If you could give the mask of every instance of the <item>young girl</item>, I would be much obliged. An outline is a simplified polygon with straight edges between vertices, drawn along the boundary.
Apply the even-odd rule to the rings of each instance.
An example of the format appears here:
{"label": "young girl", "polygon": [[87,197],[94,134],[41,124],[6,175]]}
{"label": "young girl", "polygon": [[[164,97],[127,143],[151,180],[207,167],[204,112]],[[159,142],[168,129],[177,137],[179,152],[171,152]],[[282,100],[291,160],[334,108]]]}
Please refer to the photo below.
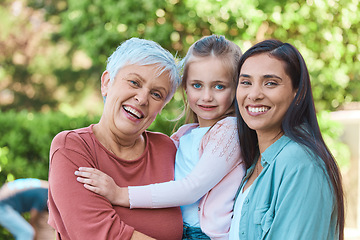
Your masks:
{"label": "young girl", "polygon": [[111,204],[134,208],[162,208],[174,206],[181,206],[184,224],[183,239],[228,239],[228,232],[230,227],[234,197],[245,172],[240,155],[237,129],[234,114],[234,104],[236,85],[238,74],[238,63],[241,56],[241,49],[235,44],[221,36],[212,35],[201,39],[192,45],[184,59],[183,88],[187,95],[187,105],[188,113],[187,118],[196,123],[183,125],[172,137],[178,148],[175,163],[175,181],[144,186],[136,186],[125,188],[118,187],[111,178],[95,169],[81,168],[76,173],[79,182],[84,183],[85,188],[102,195],[109,199]]}

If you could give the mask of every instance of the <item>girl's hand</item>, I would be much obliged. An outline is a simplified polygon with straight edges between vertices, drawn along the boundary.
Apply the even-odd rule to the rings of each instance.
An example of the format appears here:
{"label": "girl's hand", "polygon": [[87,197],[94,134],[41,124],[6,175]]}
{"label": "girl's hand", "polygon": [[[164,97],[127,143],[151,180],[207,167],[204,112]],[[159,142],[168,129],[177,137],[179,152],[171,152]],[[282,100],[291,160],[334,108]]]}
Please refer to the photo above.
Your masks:
{"label": "girl's hand", "polygon": [[81,167],[80,166],[79,171],[75,171],[75,175],[78,176],[77,179],[78,182],[83,183],[85,188],[91,191],[101,195],[108,199],[112,205],[117,205],[125,207],[129,207],[130,206],[129,202],[128,189],[127,187],[121,187],[117,186],[113,179],[111,177],[97,169],[93,168]]}

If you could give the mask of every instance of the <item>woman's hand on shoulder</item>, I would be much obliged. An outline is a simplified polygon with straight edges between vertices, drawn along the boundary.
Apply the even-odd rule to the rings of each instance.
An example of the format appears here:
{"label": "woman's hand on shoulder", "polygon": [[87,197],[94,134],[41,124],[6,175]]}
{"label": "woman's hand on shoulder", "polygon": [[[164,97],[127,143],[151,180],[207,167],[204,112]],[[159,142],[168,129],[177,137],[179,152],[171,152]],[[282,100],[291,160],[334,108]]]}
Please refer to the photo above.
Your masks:
{"label": "woman's hand on shoulder", "polygon": [[121,187],[117,186],[114,180],[109,176],[98,169],[85,167],[80,167],[78,171],[75,171],[75,175],[77,176],[77,181],[84,184],[85,188],[106,198],[110,201],[112,205],[118,205],[124,207],[130,207],[129,201],[128,188],[126,187]]}

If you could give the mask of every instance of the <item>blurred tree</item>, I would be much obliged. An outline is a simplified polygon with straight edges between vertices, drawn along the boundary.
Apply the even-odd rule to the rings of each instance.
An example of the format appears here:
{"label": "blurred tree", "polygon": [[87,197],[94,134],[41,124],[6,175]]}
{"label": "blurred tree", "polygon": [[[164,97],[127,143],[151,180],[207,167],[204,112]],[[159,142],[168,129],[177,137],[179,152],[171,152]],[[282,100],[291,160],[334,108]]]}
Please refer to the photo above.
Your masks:
{"label": "blurred tree", "polygon": [[[83,105],[82,108],[87,105],[82,102],[84,98],[93,99],[91,93],[88,89],[93,90],[98,81],[101,70],[96,71],[98,66],[92,64],[91,60],[83,51],[78,51],[69,57],[68,53],[71,48],[70,42],[58,39],[55,44],[52,38],[59,30],[60,25],[53,21],[46,21],[45,14],[49,13],[41,9],[35,9],[27,6],[28,2],[24,0],[17,0],[15,1],[1,1],[0,7],[0,110],[6,110],[13,109],[20,110],[25,109],[37,111],[48,111],[52,109],[66,108],[67,105],[73,105],[77,102]],[[95,101],[87,104],[93,108],[96,101],[101,106],[101,97],[96,94]],[[90,87],[86,87],[90,82]]]}
{"label": "blurred tree", "polygon": [[[72,115],[99,114],[102,106],[99,85],[99,78],[105,67],[107,58],[121,42],[131,37],[147,38],[156,41],[179,57],[183,57],[191,44],[203,36],[211,34],[221,34],[234,41],[244,50],[259,41],[269,38],[276,38],[293,44],[301,51],[309,67],[316,106],[319,111],[334,110],[351,101],[360,101],[360,74],[359,31],[360,27],[359,0],[330,0],[285,1],[265,0],[250,1],[222,0],[124,0],[120,1],[108,0],[14,0],[3,0],[0,5],[0,110],[23,109],[42,111],[57,109]],[[150,128],[170,133],[175,123],[169,123],[167,119],[175,119],[181,112],[182,101],[178,93]]]}
{"label": "blurred tree", "polygon": [[[99,100],[99,77],[105,66],[107,58],[121,42],[131,37],[152,39],[182,58],[191,44],[202,36],[212,34],[221,34],[240,45],[244,51],[255,43],[268,38],[275,38],[291,43],[299,48],[308,64],[314,87],[314,94],[318,110],[326,109],[333,110],[345,103],[360,100],[359,87],[360,55],[358,46],[360,25],[359,0],[342,0],[341,4],[336,0],[279,1],[271,0],[246,1],[224,0],[124,0],[120,1],[106,0],[56,0],[52,1],[38,0],[19,0],[13,1],[5,0],[0,4],[2,33],[0,39],[1,62],[0,71],[0,109],[16,108],[41,109],[62,107],[68,110],[70,106],[78,112],[84,113],[84,97],[91,95],[93,100]],[[180,105],[181,101],[174,104]],[[90,89],[96,89],[95,93]]]}

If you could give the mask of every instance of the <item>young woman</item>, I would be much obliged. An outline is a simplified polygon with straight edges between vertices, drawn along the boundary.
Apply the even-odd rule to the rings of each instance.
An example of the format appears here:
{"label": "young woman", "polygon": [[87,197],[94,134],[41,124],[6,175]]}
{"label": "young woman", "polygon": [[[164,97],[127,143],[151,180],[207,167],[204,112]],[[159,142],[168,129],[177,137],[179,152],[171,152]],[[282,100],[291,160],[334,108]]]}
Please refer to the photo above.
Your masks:
{"label": "young woman", "polygon": [[192,45],[184,59],[184,69],[182,85],[186,93],[190,112],[187,116],[195,123],[183,125],[172,137],[178,148],[175,163],[175,181],[145,186],[122,188],[118,188],[113,181],[103,174],[93,169],[80,169],[76,174],[80,176],[79,181],[85,183],[85,187],[106,197],[114,204],[124,206],[129,206],[129,198],[131,208],[160,208],[180,205],[184,223],[183,239],[227,239],[231,221],[233,204],[235,195],[245,171],[240,155],[234,107],[236,84],[238,76],[238,64],[241,54],[240,47],[221,36],[212,35],[201,39]]}
{"label": "young woman", "polygon": [[244,53],[240,61],[240,75],[237,90],[237,113],[241,152],[247,168],[247,172],[239,191],[234,208],[234,216],[230,231],[230,240],[259,239],[343,239],[344,215],[343,193],[340,172],[334,159],[324,142],[317,121],[312,94],[310,80],[306,65],[301,55],[296,48],[289,44],[274,40],[266,40],[255,45]]}

